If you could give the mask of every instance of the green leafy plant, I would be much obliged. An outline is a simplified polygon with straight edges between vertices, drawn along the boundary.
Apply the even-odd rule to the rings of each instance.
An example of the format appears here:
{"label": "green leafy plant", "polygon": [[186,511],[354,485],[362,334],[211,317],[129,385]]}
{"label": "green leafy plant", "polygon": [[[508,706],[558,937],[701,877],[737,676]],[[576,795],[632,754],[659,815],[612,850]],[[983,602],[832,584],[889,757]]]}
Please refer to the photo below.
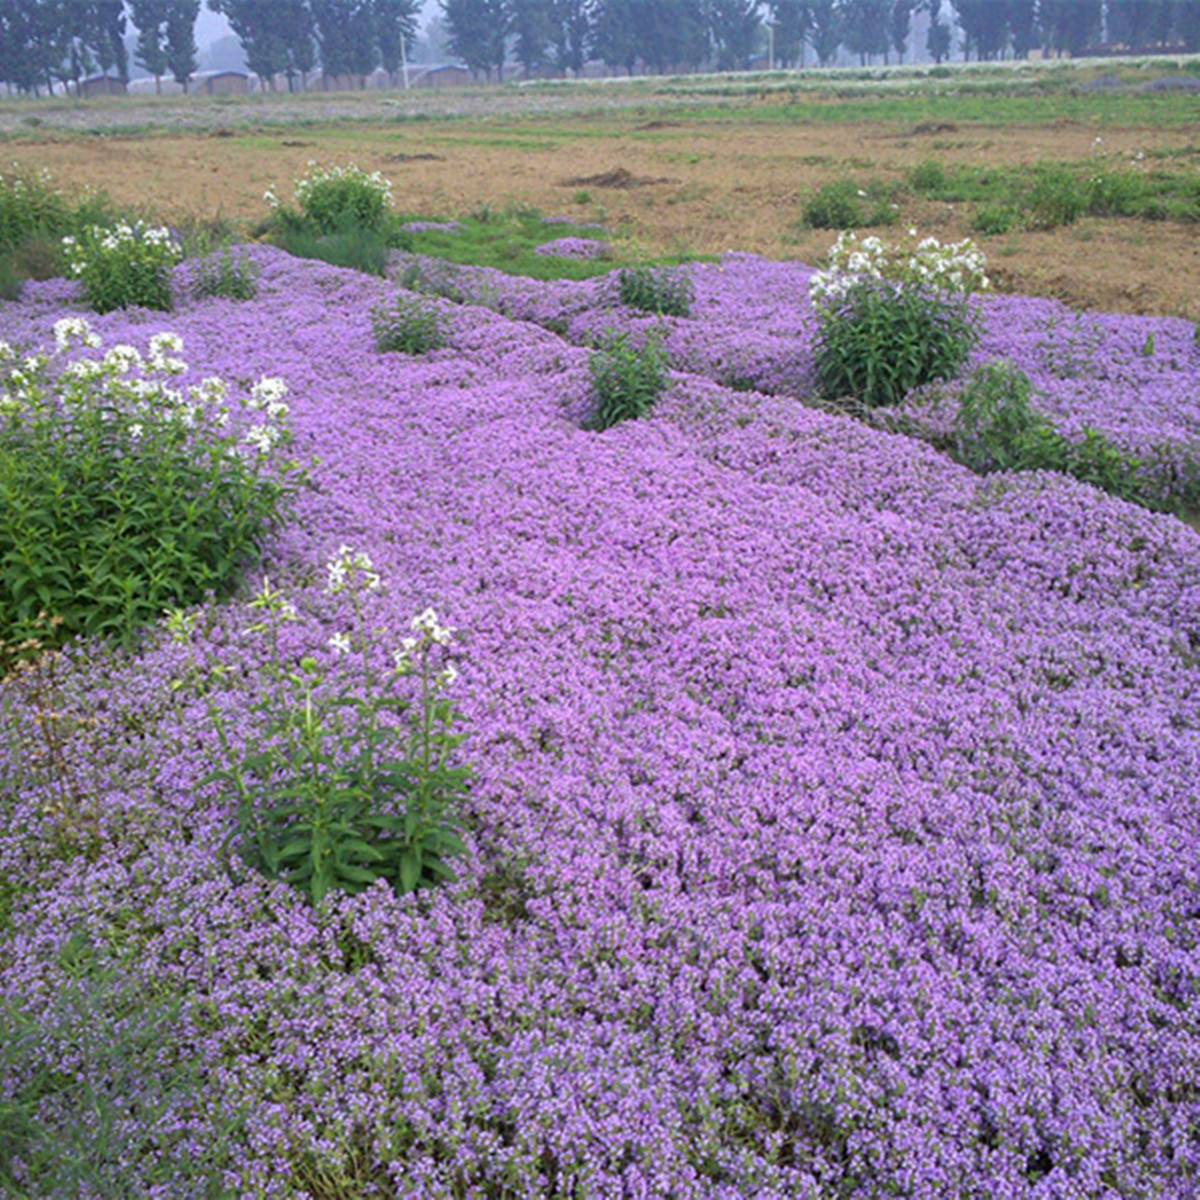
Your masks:
{"label": "green leafy plant", "polygon": [[70,211],[65,199],[54,189],[48,172],[31,173],[18,171],[7,175],[0,174],[0,251],[11,250],[32,236],[48,234],[62,236],[70,221]]}
{"label": "green leafy plant", "polygon": [[1065,168],[1047,167],[1036,171],[1034,182],[1025,199],[1028,224],[1032,229],[1049,230],[1073,223],[1086,212],[1087,197],[1078,179]]}
{"label": "green leafy plant", "polygon": [[948,178],[944,164],[938,160],[928,159],[920,163],[909,172],[909,183],[914,190],[923,193],[939,193],[944,191],[948,184]]}
{"label": "green leafy plant", "polygon": [[172,307],[170,270],[181,258],[181,248],[166,228],[121,222],[112,227],[90,226],[81,231],[78,237],[68,236],[62,240],[68,264],[68,273],[81,281],[88,304],[99,314],[133,305],[166,311]]}
{"label": "green leafy plant", "polygon": [[624,420],[641,418],[651,410],[668,384],[668,361],[659,336],[651,335],[642,347],[633,346],[626,333],[611,338],[588,357],[595,407],[590,427],[596,430],[605,430]]}
{"label": "green leafy plant", "polygon": [[977,316],[967,304],[932,290],[865,278],[850,286],[837,304],[823,312],[815,357],[815,370],[820,391],[829,399],[850,395],[873,407],[898,404],[909,391],[935,380],[946,380],[957,372],[978,340]]}
{"label": "green leafy plant", "polygon": [[169,332],[151,338],[146,356],[130,345],[112,346],[102,358],[68,358],[74,342],[95,350],[101,342],[82,318],[64,318],[55,325],[56,352],[22,358],[0,341],[0,639],[9,642],[40,635],[43,612],[59,619],[58,641],[79,634],[110,636],[128,644],[140,626],[156,619],[167,605],[193,603],[209,592],[227,594],[269,530],[283,515],[297,484],[295,464],[281,460],[288,439],[283,381],[264,378],[230,407],[225,383],[214,377],[186,390],[169,386],[187,367],[177,356],[182,342]]}
{"label": "green leafy plant", "polygon": [[[392,183],[378,172],[367,173],[353,164],[344,167],[322,168],[310,162],[308,172],[295,183],[295,197],[304,219],[322,233],[331,234],[352,225],[364,229],[382,230],[390,210],[392,194]],[[273,192],[269,189],[265,197],[271,206],[278,209],[279,203]]]}
{"label": "green leafy plant", "polygon": [[[454,731],[459,718],[446,694],[458,675],[445,656],[453,635],[429,608],[411,621],[412,634],[394,651],[392,669],[379,671],[377,632],[335,633],[327,643],[337,665],[355,659],[355,672],[337,670],[313,656],[285,662],[278,637],[282,625],[298,618],[294,607],[267,580],[251,604],[263,617],[251,630],[269,638],[270,658],[264,672],[269,686],[256,708],[262,722],[252,746],[237,750],[216,702],[208,710],[226,763],[212,776],[229,786],[238,800],[238,821],[226,845],[256,871],[302,890],[315,907],[332,891],[360,892],[382,878],[401,894],[455,878],[449,860],[465,852],[456,808],[466,792],[471,771],[451,762],[463,738]],[[328,565],[328,592],[350,596],[357,630],[365,629],[365,603],[383,585],[368,556],[343,545]],[[174,613],[169,621],[176,636],[188,636],[183,614]]]}
{"label": "green leafy plant", "polygon": [[232,247],[227,247],[218,252],[208,255],[197,264],[191,285],[191,294],[194,299],[222,298],[240,301],[252,300],[257,294],[259,270],[253,260],[244,254],[236,255]]}
{"label": "green leafy plant", "polygon": [[418,294],[401,292],[388,304],[372,309],[372,322],[377,350],[381,352],[400,352],[412,355],[420,355],[442,347],[445,343],[445,321],[442,313],[434,303]]}
{"label": "green leafy plant", "polygon": [[1015,209],[1004,205],[988,205],[977,210],[972,221],[972,229],[987,236],[1003,235],[1019,227],[1022,215]]}
{"label": "green leafy plant", "polygon": [[689,315],[694,298],[694,286],[688,273],[682,269],[670,267],[655,267],[642,265],[623,269],[618,273],[618,295],[621,303],[645,312],[661,315],[684,317]]}
{"label": "green leafy plant", "polygon": [[1031,383],[1021,370],[1006,362],[991,362],[976,371],[961,392],[953,430],[951,450],[956,459],[979,473],[1003,470],[1049,470],[1064,473],[1118,497],[1153,507],[1161,507],[1161,500],[1141,474],[1142,460],[1126,453],[1093,428],[1084,428],[1082,441],[1069,441],[1031,406]]}
{"label": "green leafy plant", "polygon": [[803,223],[810,228],[846,230],[862,226],[892,225],[897,219],[897,211],[880,193],[878,185],[871,185],[870,190],[861,188],[850,180],[838,180],[823,185],[805,201],[802,212]]}

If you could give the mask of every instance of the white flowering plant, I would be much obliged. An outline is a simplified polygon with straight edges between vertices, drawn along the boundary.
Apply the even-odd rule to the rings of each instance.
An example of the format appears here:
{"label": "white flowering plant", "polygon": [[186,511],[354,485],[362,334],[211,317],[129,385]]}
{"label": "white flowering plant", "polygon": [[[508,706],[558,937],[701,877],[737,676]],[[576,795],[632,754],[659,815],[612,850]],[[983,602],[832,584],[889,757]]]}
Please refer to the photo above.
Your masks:
{"label": "white flowering plant", "polygon": [[808,291],[820,324],[815,357],[816,380],[823,395],[830,400],[852,397],[871,406],[898,404],[910,390],[932,381],[951,377],[961,366],[978,340],[981,316],[975,294],[988,288],[985,257],[972,240],[943,244],[931,237],[920,239],[912,229],[905,240],[890,246],[877,237],[858,238],[854,233],[842,233],[830,252],[827,269],[814,273]]}
{"label": "white flowering plant", "polygon": [[[352,163],[345,166],[323,167],[311,160],[305,175],[294,182],[294,195],[303,220],[324,235],[352,228],[378,230],[382,228],[391,210],[392,196],[392,183],[379,172],[367,172]],[[286,224],[290,220],[272,187],[264,195],[265,201]]]}
{"label": "white flowering plant", "polygon": [[285,455],[289,440],[285,383],[265,378],[244,393],[214,376],[188,386],[180,378],[187,370],[181,338],[167,331],[154,335],[143,348],[121,343],[106,348],[85,319],[67,316],[55,324],[53,351],[24,355],[0,341],[0,640],[31,636],[43,611],[57,618],[61,636],[104,635],[129,643],[140,626],[155,621],[165,606],[194,603],[208,593],[228,593],[269,529],[281,519],[304,475]]}
{"label": "white flowering plant", "polygon": [[[209,713],[225,762],[211,777],[227,785],[238,802],[238,820],[225,844],[224,859],[231,868],[234,852],[254,870],[302,890],[315,907],[332,891],[358,893],[382,878],[401,894],[454,879],[449,860],[465,853],[456,808],[467,789],[471,770],[452,761],[463,738],[453,731],[459,719],[448,694],[459,676],[450,658],[455,633],[428,608],[410,621],[408,634],[395,643],[389,631],[368,625],[371,603],[384,587],[367,553],[341,545],[327,564],[327,593],[349,600],[353,622],[328,636],[321,651],[287,662],[280,648],[280,628],[301,619],[294,605],[266,579],[250,605],[260,616],[247,629],[247,636],[268,639],[267,686],[255,709],[260,721],[252,746],[237,748],[217,703],[209,697]],[[167,624],[177,636],[188,637],[186,622],[171,613]]]}
{"label": "white flowering plant", "polygon": [[170,271],[182,259],[182,247],[167,228],[123,221],[111,226],[88,226],[77,236],[67,236],[62,241],[68,276],[81,280],[88,305],[99,314],[135,305],[167,312],[172,306]]}

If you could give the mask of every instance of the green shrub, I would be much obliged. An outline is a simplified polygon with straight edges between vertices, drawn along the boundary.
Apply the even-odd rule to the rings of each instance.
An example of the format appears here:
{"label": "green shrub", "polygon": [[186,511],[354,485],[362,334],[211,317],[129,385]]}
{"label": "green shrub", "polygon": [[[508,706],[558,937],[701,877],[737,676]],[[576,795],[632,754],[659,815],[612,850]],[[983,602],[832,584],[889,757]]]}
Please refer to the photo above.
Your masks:
{"label": "green shrub", "polygon": [[1141,178],[1129,172],[1117,171],[1106,171],[1091,176],[1085,185],[1086,211],[1093,216],[1107,217],[1140,215],[1146,199],[1146,188]]}
{"label": "green shrub", "polygon": [[70,275],[81,280],[87,301],[94,311],[101,313],[132,306],[168,311],[172,306],[170,271],[182,256],[179,246],[167,229],[123,222],[111,227],[89,226],[77,236],[62,239]]}
{"label": "green shrub", "polygon": [[854,184],[846,179],[823,184],[805,203],[802,210],[804,223],[810,228],[847,230],[859,227],[864,223],[858,190]]}
{"label": "green shrub", "polygon": [[227,247],[218,253],[209,255],[197,265],[191,286],[191,293],[194,299],[223,298],[240,301],[247,301],[257,296],[259,269],[250,257],[243,255],[235,255],[232,247]]}
{"label": "green shrub", "polygon": [[196,603],[208,593],[225,594],[283,512],[294,489],[291,465],[281,464],[279,451],[286,439],[282,381],[262,379],[240,403],[246,418],[231,420],[220,380],[207,381],[183,394],[167,385],[187,366],[176,357],[180,341],[169,333],[153,337],[145,360],[133,346],[114,346],[100,359],[65,360],[74,340],[96,348],[100,340],[81,319],[65,318],[55,325],[57,352],[18,362],[14,350],[0,342],[0,395],[8,394],[0,415],[0,643],[39,635],[39,613],[55,617],[62,638],[80,634],[109,636],[129,644],[139,626],[157,619],[167,605]]}
{"label": "green shrub", "polygon": [[308,173],[295,183],[296,200],[306,220],[322,233],[334,233],[349,226],[377,230],[382,229],[391,204],[391,183],[378,172],[367,173],[352,164],[346,167],[322,168],[312,165]]}
{"label": "green shrub", "polygon": [[386,274],[390,249],[387,236],[376,229],[351,226],[327,234],[305,226],[287,225],[277,233],[275,241],[281,248],[297,257],[320,260],[335,266],[352,269],[379,276]]}
{"label": "green shrub", "polygon": [[999,205],[990,205],[977,210],[972,222],[972,230],[988,236],[994,236],[1008,233],[1019,226],[1021,221],[1020,213],[1011,207]]}
{"label": "green shrub", "polygon": [[1025,198],[1028,225],[1033,229],[1050,230],[1073,223],[1086,212],[1087,201],[1082,185],[1069,171],[1061,168],[1049,167],[1037,170],[1032,187]]}
{"label": "green shrub", "polygon": [[372,322],[377,350],[381,352],[399,352],[412,355],[421,355],[445,345],[445,323],[441,312],[433,303],[419,295],[410,293],[399,293],[390,305],[379,306],[372,311]]}
{"label": "green shrub", "polygon": [[694,286],[688,273],[680,268],[636,266],[620,270],[618,278],[619,299],[621,303],[645,312],[661,315],[684,317],[689,315],[694,297]]}
{"label": "green shrub", "polygon": [[70,222],[70,210],[61,195],[52,187],[49,176],[45,171],[37,174],[19,172],[8,175],[0,175],[0,251],[12,249],[33,235],[63,236]]}
{"label": "green shrub", "polygon": [[24,276],[17,271],[12,255],[0,253],[0,300],[7,301],[14,301],[19,299],[23,288]]}
{"label": "green shrub", "polygon": [[814,359],[818,388],[828,400],[852,395],[871,407],[898,404],[909,391],[932,381],[948,379],[960,368],[978,339],[977,320],[973,310],[965,303],[930,290],[873,279],[861,279],[850,286],[836,307],[823,313]]}
{"label": "green shrub", "polygon": [[939,193],[944,192],[948,185],[948,178],[944,165],[938,160],[925,160],[912,169],[909,174],[909,183],[914,190],[923,193]]}
{"label": "green shrub", "polygon": [[659,337],[652,335],[641,348],[634,347],[625,334],[611,338],[600,348],[591,353],[589,363],[595,407],[590,429],[605,430],[624,420],[640,418],[652,410],[668,384],[668,361]]}
{"label": "green shrub", "polygon": [[[355,677],[343,681],[311,656],[285,663],[280,652],[279,626],[297,617],[294,607],[266,581],[252,605],[265,615],[251,630],[270,638],[271,655],[265,673],[271,684],[256,707],[263,725],[254,744],[237,754],[218,705],[210,701],[209,714],[226,761],[215,777],[228,784],[238,800],[238,823],[227,842],[255,870],[303,890],[315,907],[332,891],[360,892],[382,878],[400,894],[455,878],[448,861],[464,852],[455,808],[466,791],[470,770],[449,763],[463,738],[453,732],[459,718],[445,694],[458,675],[445,656],[452,634],[429,609],[412,620],[413,635],[394,654],[394,668],[382,674],[374,664],[378,647],[372,634],[335,633],[326,643],[336,656],[362,664]],[[330,593],[349,592],[358,626],[365,628],[364,605],[382,583],[367,556],[343,545],[328,566]],[[181,611],[168,618],[174,635],[184,641],[191,633],[190,624]],[[408,698],[401,680],[414,680],[416,696]]]}

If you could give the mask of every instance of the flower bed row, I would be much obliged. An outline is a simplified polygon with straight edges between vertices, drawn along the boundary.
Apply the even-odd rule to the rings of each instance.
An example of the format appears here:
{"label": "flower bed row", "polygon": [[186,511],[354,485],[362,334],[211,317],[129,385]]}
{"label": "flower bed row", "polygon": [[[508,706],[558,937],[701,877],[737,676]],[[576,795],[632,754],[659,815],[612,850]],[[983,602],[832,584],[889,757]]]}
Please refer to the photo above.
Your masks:
{"label": "flower bed row", "polygon": [[[1194,499],[1200,492],[1200,349],[1193,324],[1181,319],[1074,313],[1056,300],[995,294],[982,299],[983,333],[966,369],[1002,358],[1028,375],[1034,388],[1034,404],[1068,439],[1080,439],[1086,426],[1098,432],[1141,459],[1166,496]],[[813,393],[813,349],[818,323],[808,295],[813,270],[799,263],[767,261],[751,255],[729,254],[718,264],[694,264],[686,268],[695,286],[695,299],[688,317],[659,317],[619,306],[616,275],[583,282],[538,282],[487,269],[425,263],[432,285],[456,296],[559,331],[575,343],[588,344],[610,331],[643,334],[663,325],[669,331],[664,344],[675,366],[732,387],[807,399]],[[952,386],[915,393],[899,411],[918,430],[937,439],[953,426],[955,405]],[[399,255],[404,265],[423,261]]]}
{"label": "flower bed row", "polygon": [[[245,602],[205,610],[187,650],[162,633],[130,659],[74,649],[61,703],[87,720],[70,750],[92,798],[86,847],[66,850],[35,768],[0,743],[0,775],[13,797],[0,841],[8,927],[0,936],[0,1012],[30,1017],[23,1039],[6,1037],[0,1096],[24,1095],[42,1067],[86,1078],[98,1100],[84,1117],[51,1087],[39,1116],[64,1142],[108,1112],[120,1154],[96,1194],[201,1196],[211,1174],[229,1194],[272,1196],[914,1197],[1187,1195],[1199,1183],[1200,825],[1200,542],[1183,526],[1054,475],[976,477],[920,442],[681,372],[651,418],[592,435],[578,428],[589,386],[586,353],[537,325],[466,306],[453,310],[446,347],[421,359],[375,352],[371,312],[389,290],[380,281],[258,248],[258,299],[188,303],[168,317],[133,310],[94,321],[107,345],[176,330],[195,374],[286,380],[295,453],[321,460],[263,564],[298,612],[281,633],[281,653],[355,676],[333,639],[354,620],[345,595],[328,592],[323,567],[344,543],[366,552],[383,582],[366,600],[369,624],[399,643],[413,614],[432,604],[449,624],[472,783],[457,882],[399,899],[384,883],[320,907],[223,859],[236,801],[209,778],[218,751],[203,716],[212,701],[239,742],[253,743],[265,651]],[[740,258],[697,272],[697,317],[670,335],[710,354],[732,329],[721,303],[762,314],[757,344],[801,345],[803,311],[784,326],[784,270]],[[0,305],[0,338],[43,343],[76,294],[63,284],[29,285],[23,306]]]}

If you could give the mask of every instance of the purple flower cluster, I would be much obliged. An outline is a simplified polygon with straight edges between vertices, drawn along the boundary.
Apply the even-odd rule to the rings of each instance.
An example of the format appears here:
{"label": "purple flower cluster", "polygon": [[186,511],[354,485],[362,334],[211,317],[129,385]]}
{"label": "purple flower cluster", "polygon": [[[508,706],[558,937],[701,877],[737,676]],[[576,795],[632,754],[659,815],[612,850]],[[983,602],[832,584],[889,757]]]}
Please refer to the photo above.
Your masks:
{"label": "purple flower cluster", "polygon": [[[1141,457],[1168,495],[1200,487],[1200,351],[1192,324],[1181,319],[1074,313],[1056,300],[995,294],[982,300],[983,336],[966,369],[997,359],[1008,359],[1031,378],[1035,406],[1068,438],[1081,440],[1085,426],[1096,430],[1120,447]],[[563,330],[570,340],[587,345],[608,331],[640,334],[660,325],[668,330],[665,345],[677,367],[733,387],[807,398],[813,390],[812,353],[819,326],[807,292],[812,270],[799,262],[770,262],[749,254],[728,254],[720,263],[689,265],[696,296],[689,318],[655,318],[618,306],[615,279],[542,283],[481,268],[459,268],[457,275],[465,291],[507,314]],[[913,395],[902,411],[930,434],[942,434],[954,424],[953,388]]]}
{"label": "purple flower cluster", "polygon": [[[0,738],[0,871],[13,898],[0,945],[0,1000],[39,1016],[36,1063],[120,1098],[130,1186],[110,1194],[197,1196],[196,1163],[215,1161],[227,1194],[265,1196],[808,1198],[1184,1198],[1200,1187],[1200,540],[1184,526],[1053,474],[978,478],[923,443],[681,371],[652,417],[593,435],[578,427],[588,397],[587,351],[532,322],[642,323],[603,305],[607,283],[508,287],[502,298],[523,320],[464,305],[451,312],[448,348],[418,359],[374,352],[370,312],[391,286],[260,246],[258,300],[186,302],[172,315],[132,311],[95,320],[108,345],[175,329],[197,374],[286,379],[298,453],[320,457],[294,523],[268,546],[265,568],[299,608],[282,650],[334,663],[327,639],[352,624],[345,597],[325,594],[320,567],[343,542],[368,552],[386,584],[364,615],[399,642],[412,614],[432,604],[455,629],[464,759],[476,768],[459,881],[399,900],[382,884],[315,913],[295,891],[222,865],[236,802],[213,784],[207,702],[250,744],[264,652],[242,602],[205,613],[190,649],[157,634],[130,660],[79,648],[60,705],[95,722],[75,737],[76,767],[94,799],[90,853],[62,854],[39,774]],[[695,270],[696,317],[665,322],[679,356],[708,375],[746,370],[764,387],[803,378],[812,325],[801,269],[739,258]],[[155,1078],[191,1063],[193,1085],[144,1101],[152,1077],[106,1070],[51,1002],[68,983],[80,937],[129,994],[178,999],[152,1043]],[[1104,360],[1134,388],[1197,371],[1178,322],[1118,320]],[[77,302],[60,282],[28,285],[23,303],[0,305],[0,337],[33,345]],[[1075,381],[1070,395],[1130,434],[1190,427],[1188,412],[1145,411],[1117,385],[1098,396]],[[1031,356],[1045,301],[990,300],[987,349]],[[28,1082],[32,1067],[0,1075],[0,1101]],[[17,734],[32,721],[8,691],[5,719]],[[1132,354],[1142,328],[1156,331],[1155,359]],[[81,1119],[46,1102],[44,1122]]]}
{"label": "purple flower cluster", "polygon": [[426,220],[416,220],[405,223],[401,227],[402,231],[415,234],[431,232],[456,233],[462,228],[461,223],[457,221],[450,221],[442,222]]}
{"label": "purple flower cluster", "polygon": [[587,260],[594,260],[608,257],[611,253],[611,246],[606,242],[593,239],[577,237],[563,237],[537,246],[534,251],[537,255]]}

